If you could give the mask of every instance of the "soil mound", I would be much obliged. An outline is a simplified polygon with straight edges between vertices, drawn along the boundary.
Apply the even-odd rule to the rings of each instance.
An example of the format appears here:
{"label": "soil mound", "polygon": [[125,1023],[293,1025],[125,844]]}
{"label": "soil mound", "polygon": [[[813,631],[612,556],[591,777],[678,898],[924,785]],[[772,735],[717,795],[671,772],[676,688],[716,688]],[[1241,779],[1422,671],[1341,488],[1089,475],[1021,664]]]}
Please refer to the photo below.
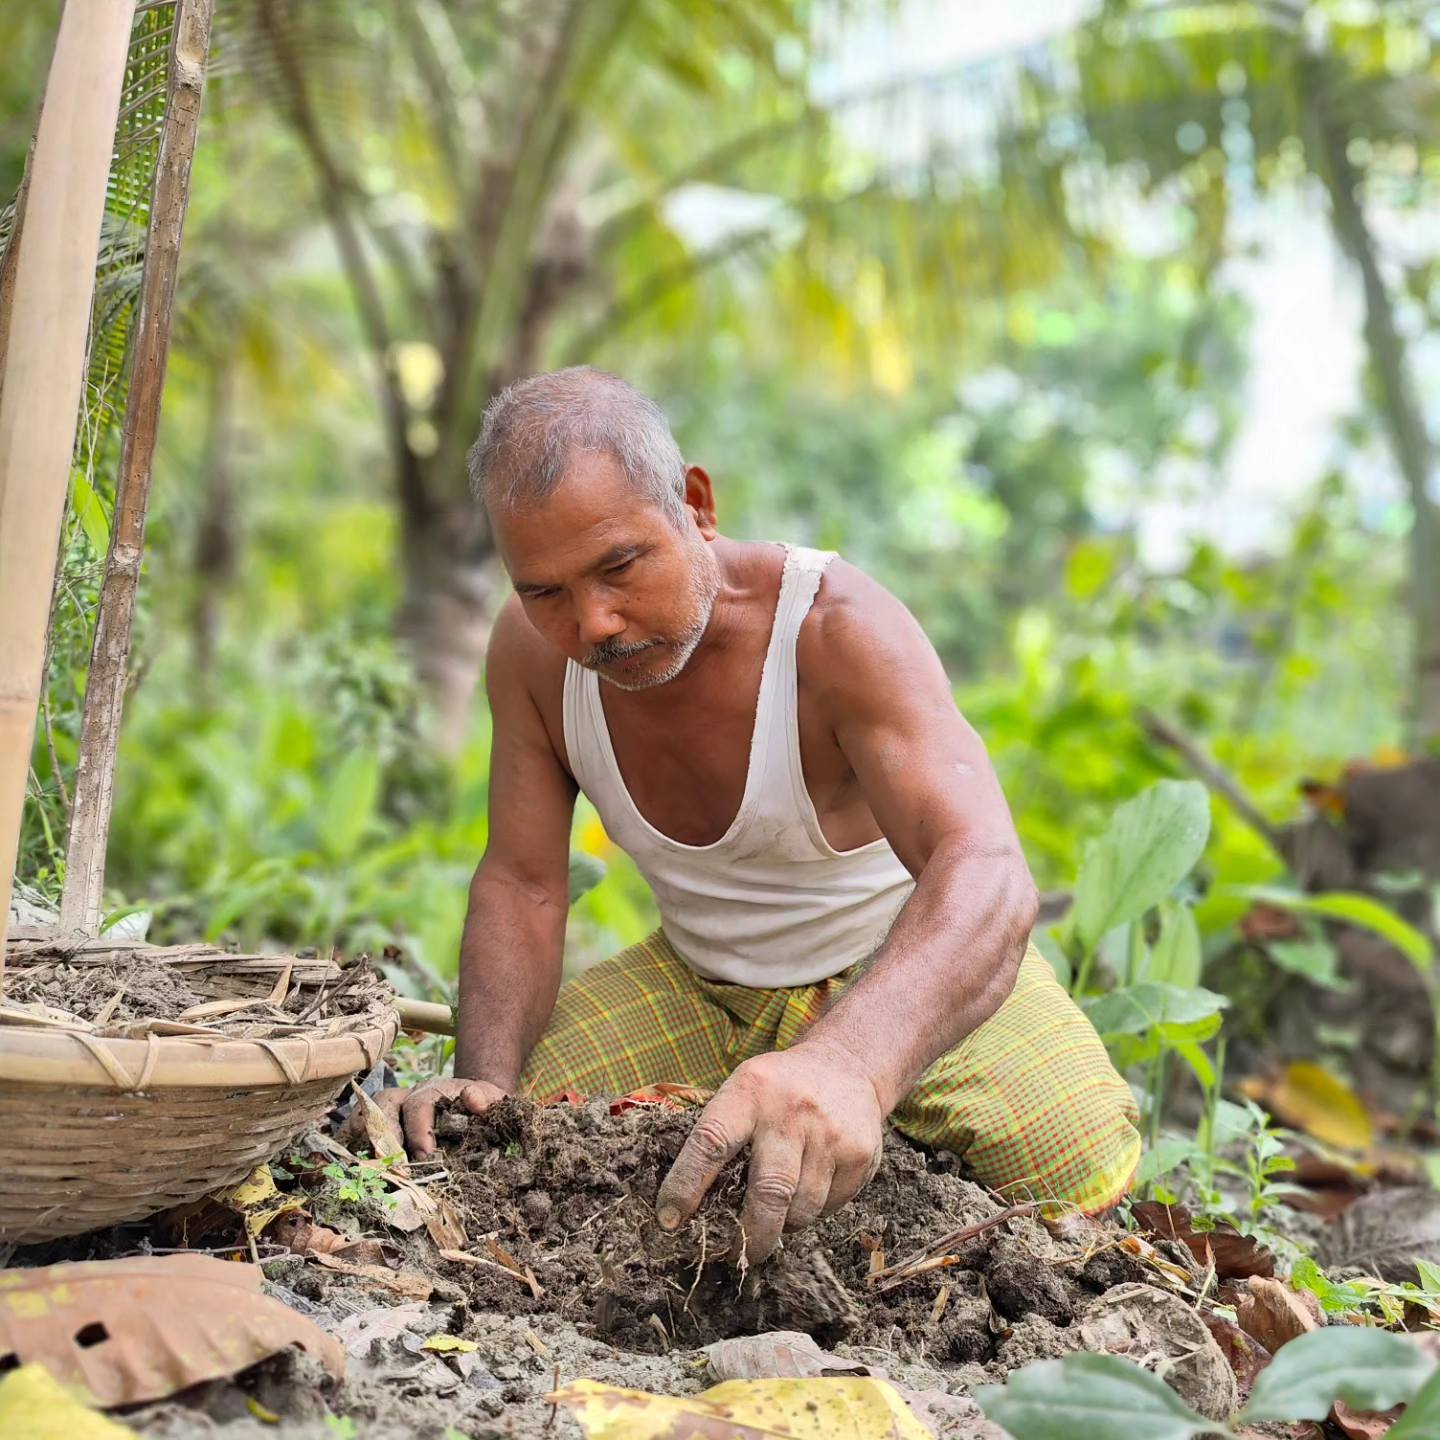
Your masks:
{"label": "soil mound", "polygon": [[[623,1350],[654,1353],[767,1330],[804,1330],[823,1344],[866,1344],[940,1363],[990,1362],[1028,1326],[1021,1348],[1032,1354],[1056,1348],[1048,1332],[1068,1326],[1096,1295],[1116,1284],[1148,1278],[1141,1263],[1107,1242],[1105,1230],[1055,1234],[1030,1213],[1015,1214],[959,1172],[952,1161],[890,1135],[879,1173],[858,1197],[742,1276],[724,1260],[736,1238],[745,1178],[745,1156],[728,1166],[692,1223],[675,1233],[660,1229],[653,1210],[657,1191],[698,1113],[642,1105],[612,1115],[606,1102],[544,1108],[512,1099],[477,1118],[452,1112],[440,1122],[450,1176],[473,1246],[485,1235],[535,1277],[539,1295],[500,1268],[468,1268],[459,1276],[473,1307],[517,1314],[555,1314]],[[907,1278],[871,1276],[926,1250],[932,1263]]]}

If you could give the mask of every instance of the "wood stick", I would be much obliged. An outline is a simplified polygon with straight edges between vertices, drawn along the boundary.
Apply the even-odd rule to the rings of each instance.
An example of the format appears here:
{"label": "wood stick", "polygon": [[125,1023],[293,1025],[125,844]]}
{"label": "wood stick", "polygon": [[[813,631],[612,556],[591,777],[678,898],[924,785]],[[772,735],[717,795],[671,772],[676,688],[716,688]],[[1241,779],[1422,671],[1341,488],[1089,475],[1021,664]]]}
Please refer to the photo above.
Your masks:
{"label": "wood stick", "polygon": [[454,1036],[455,1030],[453,1010],[449,1005],[397,996],[395,1004],[403,1029],[421,1031],[432,1034]]}
{"label": "wood stick", "polygon": [[1154,741],[1175,751],[1206,786],[1226,800],[1239,817],[1266,840],[1282,858],[1288,858],[1282,831],[1263,815],[1234,779],[1216,764],[1188,735],[1148,710],[1141,710],[1137,716],[1143,729]]}
{"label": "wood stick", "polygon": [[144,529],[167,360],[181,242],[206,74],[213,0],[177,0],[169,60],[166,109],[159,142],[137,316],[132,375],[127,399],[114,517],[87,678],[59,926],[97,934],[101,920],[104,875],[120,725],[127,682],[135,603],[143,552]]}
{"label": "wood stick", "polygon": [[1010,1206],[986,1219],[948,1233],[927,1246],[892,1265],[867,1276],[867,1284],[883,1291],[890,1289],[928,1268],[934,1268],[934,1259],[1015,1217],[1032,1213],[1038,1207],[1033,1201]]}
{"label": "wood stick", "polygon": [[84,357],[107,182],[135,0],[69,0],[62,14],[30,166],[23,231],[15,258],[0,407],[0,638],[0,986],[10,899],[39,699],[50,602],[81,395]]}

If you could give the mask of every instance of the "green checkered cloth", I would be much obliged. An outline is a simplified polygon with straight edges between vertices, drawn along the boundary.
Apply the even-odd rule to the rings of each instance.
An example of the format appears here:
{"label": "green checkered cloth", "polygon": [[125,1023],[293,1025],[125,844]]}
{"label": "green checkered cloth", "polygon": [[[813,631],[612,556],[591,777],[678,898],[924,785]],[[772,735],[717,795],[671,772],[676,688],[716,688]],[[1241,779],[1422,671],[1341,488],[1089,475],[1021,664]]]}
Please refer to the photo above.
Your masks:
{"label": "green checkered cloth", "polygon": [[[919,1142],[960,1155],[975,1178],[1000,1193],[1043,1201],[1048,1209],[1102,1210],[1114,1204],[1129,1188],[1140,1154],[1137,1105],[1092,1027],[1032,944],[1023,958],[1013,993],[989,1019],[934,1063],[890,1117],[896,1128]],[[545,1101],[568,1091],[614,1096],[667,1081],[713,1090],[745,1059],[791,1045],[858,973],[859,966],[811,986],[763,989],[706,980],[691,971],[660,930],[563,986],[547,1029],[530,1056],[522,1078],[523,1093]]]}

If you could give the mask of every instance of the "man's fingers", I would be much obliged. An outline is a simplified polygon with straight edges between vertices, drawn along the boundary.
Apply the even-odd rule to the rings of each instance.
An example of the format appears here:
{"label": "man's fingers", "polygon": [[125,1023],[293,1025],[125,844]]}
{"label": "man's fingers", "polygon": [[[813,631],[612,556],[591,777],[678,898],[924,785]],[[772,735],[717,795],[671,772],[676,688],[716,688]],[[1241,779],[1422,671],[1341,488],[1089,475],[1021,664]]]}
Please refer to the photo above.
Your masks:
{"label": "man's fingers", "polygon": [[428,1158],[436,1149],[435,1130],[435,1113],[439,1092],[430,1085],[422,1085],[408,1094],[401,1107],[402,1127],[410,1157],[417,1159]]}
{"label": "man's fingers", "polygon": [[478,1084],[466,1085],[460,1096],[460,1102],[469,1114],[478,1115],[485,1113],[501,1096],[497,1090]]}
{"label": "man's fingers", "polygon": [[822,1146],[810,1145],[805,1150],[800,1176],[783,1226],[786,1233],[802,1230],[813,1224],[831,1209],[829,1202],[836,1175],[834,1164]]}
{"label": "man's fingers", "polygon": [[878,1146],[872,1157],[865,1163],[837,1166],[832,1178],[828,1196],[820,1213],[821,1217],[828,1216],[859,1193],[877,1172],[882,1158],[882,1151]]}
{"label": "man's fingers", "polygon": [[724,1165],[736,1155],[750,1138],[755,1124],[754,1102],[745,1090],[726,1086],[722,1088],[704,1109],[662,1184],[657,1197],[657,1217],[664,1228],[673,1229],[691,1218]]}
{"label": "man's fingers", "polygon": [[767,1130],[757,1135],[753,1147],[744,1202],[740,1219],[741,1235],[736,1259],[752,1265],[766,1258],[778,1244],[801,1180],[804,1158],[803,1141],[799,1138]]}

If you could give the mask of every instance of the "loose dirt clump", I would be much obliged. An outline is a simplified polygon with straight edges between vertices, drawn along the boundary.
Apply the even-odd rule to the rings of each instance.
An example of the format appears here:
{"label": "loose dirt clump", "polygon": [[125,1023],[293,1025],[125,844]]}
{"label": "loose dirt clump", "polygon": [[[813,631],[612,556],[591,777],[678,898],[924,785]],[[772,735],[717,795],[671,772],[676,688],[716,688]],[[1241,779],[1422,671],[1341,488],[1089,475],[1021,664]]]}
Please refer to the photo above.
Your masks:
{"label": "loose dirt clump", "polygon": [[[745,1179],[744,1157],[727,1167],[692,1223],[673,1233],[660,1229],[653,1209],[658,1188],[694,1123],[695,1113],[642,1105],[613,1116],[605,1102],[543,1108],[512,1099],[477,1118],[451,1112],[441,1122],[451,1180],[476,1254],[502,1254],[535,1276],[534,1290],[500,1266],[447,1268],[446,1276],[465,1287],[473,1308],[528,1315],[553,1314],[621,1349],[652,1353],[770,1330],[803,1330],[824,1345],[875,1346],[900,1356],[950,1364],[1001,1362],[1017,1330],[1035,1324],[1046,1330],[1045,1349],[1110,1285],[1147,1278],[1141,1263],[1112,1248],[1097,1254],[1095,1233],[1069,1240],[1054,1236],[1031,1212],[1005,1215],[1006,1207],[958,1172],[952,1158],[932,1154],[893,1134],[887,1140],[881,1170],[857,1198],[743,1275],[725,1261],[736,1241]],[[943,1260],[890,1287],[868,1281],[872,1273],[932,1247]],[[938,1242],[972,1226],[980,1232],[949,1245]]]}

